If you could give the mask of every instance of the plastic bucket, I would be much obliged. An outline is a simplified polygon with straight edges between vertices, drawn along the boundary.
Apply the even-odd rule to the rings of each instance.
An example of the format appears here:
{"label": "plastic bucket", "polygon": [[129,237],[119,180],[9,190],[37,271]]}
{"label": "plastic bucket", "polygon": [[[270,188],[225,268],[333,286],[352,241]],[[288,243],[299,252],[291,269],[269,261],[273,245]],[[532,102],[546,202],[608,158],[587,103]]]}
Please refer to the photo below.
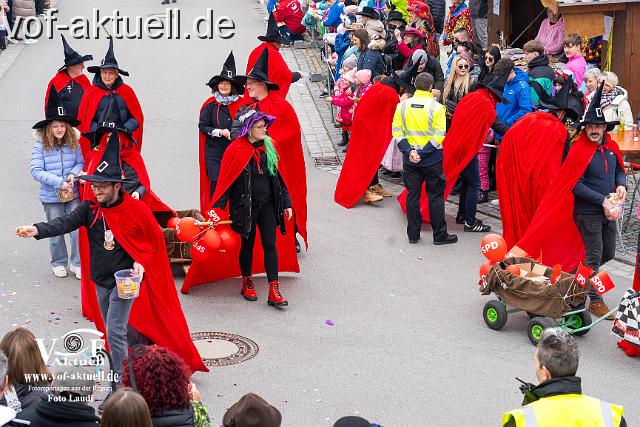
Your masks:
{"label": "plastic bucket", "polygon": [[119,271],[114,274],[116,283],[116,286],[119,298],[124,299],[133,299],[138,297],[140,291],[140,287],[142,279],[142,275],[136,275],[129,269]]}

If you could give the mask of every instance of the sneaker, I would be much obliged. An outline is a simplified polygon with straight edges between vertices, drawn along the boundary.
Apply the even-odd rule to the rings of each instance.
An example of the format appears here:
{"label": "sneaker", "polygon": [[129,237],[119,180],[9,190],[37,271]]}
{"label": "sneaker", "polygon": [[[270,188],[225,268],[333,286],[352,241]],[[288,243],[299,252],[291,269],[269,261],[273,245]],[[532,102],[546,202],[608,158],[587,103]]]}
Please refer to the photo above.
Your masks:
{"label": "sneaker", "polygon": [[34,44],[38,43],[38,39],[25,39],[23,42],[23,43],[28,45],[30,44]]}
{"label": "sneaker", "polygon": [[614,320],[615,316],[612,314],[606,315],[610,312],[610,308],[606,305],[604,301],[598,301],[600,302],[590,303],[589,306],[589,311],[595,316],[599,318],[605,317],[606,320]]}
{"label": "sneaker", "polygon": [[52,271],[55,277],[62,278],[67,277],[68,274],[65,266],[54,266],[53,268],[52,266]]}
{"label": "sneaker", "polygon": [[81,268],[80,266],[76,266],[70,265],[69,268],[70,271],[75,274],[75,277],[79,280],[81,280]]}
{"label": "sneaker", "polygon": [[364,202],[365,204],[369,204],[382,201],[384,197],[375,193],[372,191],[368,189],[365,193],[364,198]]}
{"label": "sneaker", "polygon": [[9,37],[7,35],[6,40],[10,43],[15,44],[19,44],[22,40],[22,39],[18,37],[15,38]]}
{"label": "sneaker", "polygon": [[497,199],[495,199],[490,201],[490,204],[495,207],[499,207],[499,200]]}
{"label": "sneaker", "polygon": [[327,91],[323,91],[319,94],[319,98],[324,98],[328,96],[329,96],[329,93]]}
{"label": "sneaker", "polygon": [[369,190],[378,195],[385,197],[391,197],[394,195],[393,194],[383,189],[383,187],[379,184],[377,184],[370,187],[369,186]]}
{"label": "sneaker", "polygon": [[481,220],[476,220],[473,224],[469,224],[469,223],[465,221],[464,224],[464,231],[467,232],[486,232],[491,231],[491,227],[487,225],[484,225]]}

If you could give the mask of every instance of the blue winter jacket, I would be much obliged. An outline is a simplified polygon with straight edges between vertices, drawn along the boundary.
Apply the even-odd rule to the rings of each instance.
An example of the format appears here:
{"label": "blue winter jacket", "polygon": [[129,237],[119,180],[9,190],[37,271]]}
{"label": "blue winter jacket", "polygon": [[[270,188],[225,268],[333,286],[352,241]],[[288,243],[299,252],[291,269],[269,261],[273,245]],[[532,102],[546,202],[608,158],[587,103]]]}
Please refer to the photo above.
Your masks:
{"label": "blue winter jacket", "polygon": [[[66,145],[61,149],[53,149],[49,151],[44,151],[42,143],[37,140],[33,147],[30,167],[33,178],[40,183],[40,201],[44,203],[58,203],[59,201],[55,190],[59,189],[70,173],[77,177],[83,169],[83,158],[79,147],[74,151]],[[77,185],[74,188],[74,196],[78,198]]]}
{"label": "blue winter jacket", "polygon": [[[508,104],[498,103],[496,109],[498,118],[508,127],[509,127],[526,114],[533,111],[533,106],[530,93],[531,89],[528,81],[529,77],[527,73],[518,68],[515,68],[515,78],[506,84],[504,90],[503,95],[509,102]],[[497,135],[499,139],[503,135]]]}
{"label": "blue winter jacket", "polygon": [[324,27],[336,27],[340,25],[342,21],[341,20],[341,16],[343,12],[344,8],[344,4],[340,2],[336,1],[333,6],[331,6],[325,20],[322,23]]}

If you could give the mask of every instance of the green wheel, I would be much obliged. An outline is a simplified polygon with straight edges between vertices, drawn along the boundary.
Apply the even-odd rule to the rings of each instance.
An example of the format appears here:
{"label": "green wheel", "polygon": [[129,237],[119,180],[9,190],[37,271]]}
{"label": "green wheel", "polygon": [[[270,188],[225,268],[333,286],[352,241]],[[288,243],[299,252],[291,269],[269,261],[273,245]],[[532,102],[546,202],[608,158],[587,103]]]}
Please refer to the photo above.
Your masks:
{"label": "green wheel", "polygon": [[555,322],[549,318],[536,316],[532,318],[528,323],[527,335],[531,343],[535,346],[537,346],[545,329],[550,328],[556,326]]}
{"label": "green wheel", "polygon": [[489,328],[495,330],[499,330],[503,328],[506,324],[508,315],[505,305],[501,302],[497,300],[491,300],[486,303],[483,309],[483,317],[486,324]]}
{"label": "green wheel", "polygon": [[[563,320],[565,324],[569,324],[568,329],[573,330],[588,326],[592,324],[592,319],[590,314],[586,309],[584,311],[566,316]],[[586,329],[579,332],[570,332],[577,336],[582,336],[588,333],[590,329]]]}

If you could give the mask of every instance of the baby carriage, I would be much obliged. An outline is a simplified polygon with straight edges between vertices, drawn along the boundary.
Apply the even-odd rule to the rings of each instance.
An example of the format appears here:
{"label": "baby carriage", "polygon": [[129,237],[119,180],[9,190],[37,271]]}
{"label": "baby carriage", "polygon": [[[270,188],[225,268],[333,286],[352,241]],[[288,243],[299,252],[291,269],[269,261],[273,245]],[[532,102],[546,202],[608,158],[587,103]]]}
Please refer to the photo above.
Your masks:
{"label": "baby carriage", "polygon": [[[579,336],[587,333],[593,325],[590,313],[586,310],[585,305],[589,284],[582,287],[576,281],[573,275],[562,272],[557,278],[553,277],[554,270],[529,258],[511,257],[493,265],[486,276],[481,280],[480,291],[484,296],[494,293],[498,297],[486,303],[483,310],[483,317],[486,324],[490,329],[499,330],[505,326],[509,314],[524,311],[530,316],[526,334],[533,345],[537,345],[545,329],[551,327],[559,327],[568,332]],[[512,271],[520,271],[520,276],[506,269],[512,266]],[[604,319],[600,318],[596,323]]]}

